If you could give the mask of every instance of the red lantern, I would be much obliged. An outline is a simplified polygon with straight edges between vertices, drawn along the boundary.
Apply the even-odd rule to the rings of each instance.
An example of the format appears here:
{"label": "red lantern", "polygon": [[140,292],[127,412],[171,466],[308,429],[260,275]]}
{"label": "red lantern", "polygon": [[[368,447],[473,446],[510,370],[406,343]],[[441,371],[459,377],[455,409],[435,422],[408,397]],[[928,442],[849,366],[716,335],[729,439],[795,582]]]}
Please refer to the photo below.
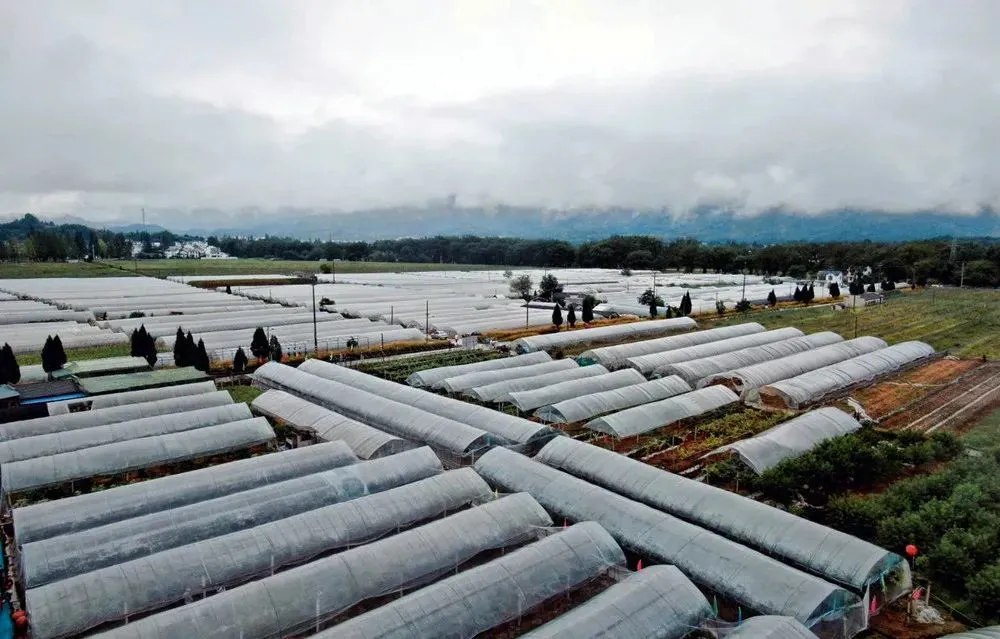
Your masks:
{"label": "red lantern", "polygon": [[918,549],[916,545],[912,544],[908,544],[905,548],[905,551],[908,556],[912,558],[918,554]]}

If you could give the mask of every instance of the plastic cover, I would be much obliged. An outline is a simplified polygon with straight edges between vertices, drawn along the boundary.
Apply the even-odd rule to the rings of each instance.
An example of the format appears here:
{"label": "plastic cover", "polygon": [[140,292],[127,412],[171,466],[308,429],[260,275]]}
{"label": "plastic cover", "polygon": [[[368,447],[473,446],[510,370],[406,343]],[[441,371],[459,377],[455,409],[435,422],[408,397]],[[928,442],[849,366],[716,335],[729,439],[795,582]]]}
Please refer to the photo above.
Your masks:
{"label": "plastic cover", "polygon": [[14,509],[12,513],[16,540],[21,544],[79,531],[154,512],[174,508],[297,477],[356,463],[357,459],[344,442],[331,442],[263,455],[101,491]]}
{"label": "plastic cover", "polygon": [[697,323],[690,317],[644,321],[538,335],[518,339],[513,343],[517,352],[524,353],[613,341],[620,341],[645,336],[652,336],[675,332],[691,330],[697,327]]}
{"label": "plastic cover", "polygon": [[441,463],[429,448],[424,447],[391,456],[292,479],[206,501],[110,524],[71,535],[65,535],[23,545],[20,553],[23,579],[26,587],[34,587],[197,541],[216,537],[332,504],[347,501],[429,477],[442,471]]}
{"label": "plastic cover", "polygon": [[840,613],[844,615],[843,625],[847,638],[864,628],[866,612],[856,595],[716,534],[505,449],[495,448],[477,461],[474,469],[491,483],[507,490],[528,492],[550,512],[571,521],[594,520],[604,526],[624,548],[658,563],[674,564],[693,581],[751,610],[764,614],[790,615],[810,627],[828,614]]}
{"label": "plastic cover", "polygon": [[642,383],[646,381],[644,377],[636,371],[629,369],[612,372],[597,376],[563,382],[532,390],[512,392],[508,397],[510,402],[516,406],[521,412],[528,412],[543,406],[547,406],[562,401],[590,394]]}
{"label": "plastic cover", "polygon": [[526,443],[549,438],[557,433],[550,427],[497,411],[389,381],[358,371],[312,359],[300,366],[299,370],[324,378],[333,380],[400,403],[486,431],[507,441],[518,443]]}
{"label": "plastic cover", "polygon": [[578,357],[582,360],[595,362],[614,370],[628,366],[628,358],[680,349],[752,334],[765,332],[765,328],[757,323],[744,323],[736,325],[698,331],[655,339],[651,339],[598,348],[585,351]]}
{"label": "plastic cover", "polygon": [[935,352],[934,348],[923,342],[908,341],[821,368],[750,391],[748,400],[770,404],[780,404],[795,409],[817,402],[829,395],[865,382],[869,382],[931,357]]}
{"label": "plastic cover", "polygon": [[128,471],[184,461],[249,448],[272,441],[276,435],[263,417],[184,432],[132,440],[55,455],[6,464],[0,474],[4,495],[91,477],[123,473]]}
{"label": "plastic cover", "polygon": [[551,357],[546,353],[533,353],[513,357],[501,358],[466,364],[438,367],[415,372],[407,378],[406,383],[415,387],[430,387],[439,382],[450,377],[454,377],[470,373],[495,370],[500,370],[525,366],[551,361]]}
{"label": "plastic cover", "polygon": [[671,375],[678,375],[693,385],[698,385],[700,381],[711,375],[763,362],[770,361],[812,349],[844,341],[840,335],[827,331],[752,347],[745,348],[726,353],[657,367],[653,372],[654,376],[663,377]]}
{"label": "plastic cover", "polygon": [[286,423],[296,429],[310,431],[319,439],[326,441],[343,440],[357,456],[363,459],[370,459],[395,454],[413,446],[407,441],[380,431],[370,426],[338,414],[323,407],[280,390],[268,390],[253,400],[250,406],[259,413]]}
{"label": "plastic cover", "polygon": [[610,637],[681,639],[713,614],[712,609],[702,593],[674,566],[655,565],[632,574],[622,581],[575,608],[540,627],[520,636],[524,639],[594,639]]}
{"label": "plastic cover", "polygon": [[585,395],[539,408],[534,415],[546,422],[561,423],[571,423],[583,421],[597,416],[672,397],[693,390],[686,382],[678,377],[668,377],[589,395]]}
{"label": "plastic cover", "polygon": [[113,407],[180,397],[187,397],[215,392],[216,388],[214,381],[206,381],[142,390],[117,393],[47,403],[48,415],[70,414],[70,407],[79,404],[86,404],[93,410],[107,409]]}
{"label": "plastic cover", "polygon": [[370,424],[395,435],[417,442],[425,443],[458,456],[486,449],[497,441],[495,437],[480,429],[442,417],[436,416],[408,405],[334,381],[303,372],[304,364],[297,369],[275,362],[268,362],[255,371],[254,378],[256,384],[285,391],[364,423]]}
{"label": "plastic cover", "polygon": [[552,526],[552,521],[538,503],[527,494],[508,496],[372,543],[360,546],[218,594],[203,600],[157,614],[99,635],[103,638],[164,639],[261,639],[303,634],[361,602],[432,581],[488,550],[509,547],[535,538],[540,527]]}
{"label": "plastic cover", "polygon": [[433,388],[455,394],[479,386],[496,382],[535,376],[543,374],[577,368],[578,364],[573,359],[561,359],[532,365],[500,370],[475,372],[447,378],[435,384]]}
{"label": "plastic cover", "polygon": [[465,396],[480,402],[500,402],[509,401],[508,395],[513,392],[537,389],[565,381],[593,377],[608,373],[607,369],[599,365],[579,366],[567,370],[528,377],[498,382],[470,389],[465,392]]}
{"label": "plastic cover", "polygon": [[1000,639],[1000,626],[991,626],[948,635],[941,637],[941,639]]}
{"label": "plastic cover", "polygon": [[520,616],[554,596],[572,590],[601,575],[611,568],[625,564],[624,552],[598,523],[585,521],[490,562],[435,583],[316,635],[317,639],[384,638],[405,639],[451,637],[470,638]]}
{"label": "plastic cover", "polygon": [[763,615],[748,619],[731,631],[719,634],[726,639],[815,639],[816,635],[811,632],[799,622],[793,618],[781,616]]}
{"label": "plastic cover", "polygon": [[696,390],[663,400],[631,408],[589,421],[584,426],[589,429],[609,434],[619,438],[643,434],[663,428],[676,422],[709,412],[739,401],[739,397],[728,388],[721,386],[714,386]]}
{"label": "plastic cover", "polygon": [[0,440],[4,441],[94,427],[154,416],[188,411],[234,403],[227,391],[216,391],[192,396],[184,396],[94,410],[55,415],[5,424],[0,424]]}
{"label": "plastic cover", "polygon": [[729,444],[712,451],[709,456],[728,450],[735,451],[748,466],[758,474],[776,466],[783,460],[804,454],[826,440],[853,432],[861,428],[861,424],[848,414],[834,407],[824,407],[807,413],[771,428],[755,436]]}
{"label": "plastic cover", "polygon": [[630,357],[626,361],[627,365],[640,371],[645,375],[651,375],[658,367],[679,362],[683,362],[776,342],[792,338],[803,336],[803,332],[796,328],[788,327],[773,330],[736,336],[709,342],[671,350]]}
{"label": "plastic cover", "polygon": [[775,360],[771,360],[714,375],[702,382],[707,384],[724,383],[733,387],[739,394],[753,388],[757,388],[813,370],[887,347],[886,341],[878,338],[865,336],[854,339],[828,345]]}
{"label": "plastic cover", "polygon": [[456,511],[469,504],[484,503],[494,498],[491,489],[470,467],[434,476],[383,492],[328,506],[252,528],[178,547],[39,587],[27,591],[27,605],[32,615],[32,634],[35,639],[51,639],[78,634],[93,627],[132,615],[167,607],[191,595],[198,596],[254,578],[273,574],[275,570],[309,560],[323,553],[369,542],[399,529]]}
{"label": "plastic cover", "polygon": [[870,583],[877,582],[887,570],[902,568],[905,572],[905,590],[910,586],[909,573],[902,557],[868,542],[734,493],[671,473],[602,448],[567,438],[558,438],[546,445],[534,459],[640,502],[810,571],[825,579],[851,587],[861,593]]}
{"label": "plastic cover", "polygon": [[94,427],[22,438],[0,442],[0,464],[53,455],[140,438],[188,431],[215,425],[250,419],[254,416],[247,405],[242,404],[227,404],[178,413],[172,413]]}

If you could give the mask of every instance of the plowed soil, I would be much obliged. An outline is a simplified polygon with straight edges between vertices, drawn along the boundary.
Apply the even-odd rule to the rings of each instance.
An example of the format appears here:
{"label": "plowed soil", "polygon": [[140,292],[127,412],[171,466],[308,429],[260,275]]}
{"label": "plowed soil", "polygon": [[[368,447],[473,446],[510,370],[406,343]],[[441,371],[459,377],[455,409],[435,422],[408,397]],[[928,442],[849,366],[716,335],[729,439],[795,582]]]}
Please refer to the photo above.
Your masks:
{"label": "plowed soil", "polygon": [[980,366],[982,362],[974,360],[939,359],[913,370],[853,393],[854,399],[861,403],[865,410],[873,419],[882,420],[925,396],[941,391],[949,385],[961,384],[963,377]]}
{"label": "plowed soil", "polygon": [[983,414],[996,409],[1000,404],[1000,363],[978,363],[949,383],[927,387],[909,386],[914,391],[905,398],[906,402],[895,411],[883,418],[880,425],[885,428],[900,430],[913,430],[929,434],[939,431],[962,433],[974,424]]}

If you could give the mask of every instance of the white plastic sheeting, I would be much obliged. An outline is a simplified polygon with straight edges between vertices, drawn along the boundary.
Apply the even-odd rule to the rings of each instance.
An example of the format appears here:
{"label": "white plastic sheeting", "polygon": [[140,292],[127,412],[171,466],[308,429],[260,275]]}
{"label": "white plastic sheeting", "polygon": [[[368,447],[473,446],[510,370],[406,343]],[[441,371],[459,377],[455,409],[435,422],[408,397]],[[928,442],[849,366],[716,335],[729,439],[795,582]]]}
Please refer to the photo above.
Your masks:
{"label": "white plastic sheeting", "polygon": [[552,521],[538,503],[527,494],[508,496],[366,545],[360,546],[218,594],[203,600],[157,614],[99,635],[106,639],[266,639],[304,634],[360,602],[422,584],[448,573],[487,550],[509,547],[535,538],[539,527],[551,526]]}
{"label": "white plastic sheeting", "polygon": [[5,424],[0,424],[0,440],[5,441],[22,438],[89,428],[149,417],[224,405],[233,403],[231,396],[225,391],[215,391],[191,396],[184,396],[71,413],[65,413]]}
{"label": "white plastic sheeting", "polygon": [[844,341],[840,335],[828,331],[779,341],[763,345],[736,350],[732,352],[660,366],[653,371],[654,377],[663,377],[671,375],[678,375],[693,385],[698,385],[703,380],[714,374],[778,359],[813,349]]}
{"label": "white plastic sheeting", "polygon": [[607,369],[599,365],[581,366],[562,371],[498,382],[474,388],[468,389],[464,394],[468,397],[481,402],[500,402],[509,401],[509,394],[513,392],[532,390],[562,382],[598,376],[608,373]]}
{"label": "white plastic sheeting", "polygon": [[697,324],[693,319],[685,317],[660,320],[653,320],[545,334],[521,338],[514,342],[514,346],[518,352],[525,353],[592,344],[619,341],[647,336],[651,337],[668,333],[690,330],[696,328]]}
{"label": "white plastic sheeting", "polygon": [[432,476],[442,471],[441,463],[429,448],[423,447],[394,456],[351,465],[283,481],[217,498],[114,523],[80,532],[22,545],[20,554],[23,580],[27,587],[34,587],[187,544],[267,523],[333,504],[352,500]]}
{"label": "white plastic sheeting", "polygon": [[902,557],[870,543],[762,503],[710,485],[667,472],[600,447],[563,437],[554,440],[545,446],[535,458],[539,462],[561,470],[699,526],[813,573],[829,581],[847,586],[860,593],[890,570],[901,570],[903,574],[899,594],[910,587],[909,571]]}
{"label": "white plastic sheeting", "polygon": [[3,493],[6,495],[85,478],[114,474],[220,454],[264,444],[273,440],[276,436],[265,418],[242,421],[203,428],[197,430],[132,440],[55,455],[6,464],[1,474]]}
{"label": "white plastic sheeting", "polygon": [[692,391],[690,385],[678,377],[668,377],[589,395],[585,395],[539,408],[534,415],[546,422],[559,423],[571,423],[578,422],[609,413],[665,399]]}
{"label": "white plastic sheeting", "polygon": [[0,442],[0,465],[30,459],[147,437],[188,431],[215,425],[250,419],[254,416],[246,404],[227,404],[185,412],[160,415],[88,428],[34,436]]}
{"label": "white plastic sheeting", "polygon": [[948,635],[941,637],[941,639],[1000,639],[1000,626],[991,626]]}
{"label": "white plastic sheeting", "polygon": [[505,440],[521,444],[546,439],[556,434],[554,430],[544,425],[486,408],[392,382],[358,371],[312,359],[300,366],[299,370],[327,379],[333,380],[403,404],[483,430]]}
{"label": "white plastic sheeting", "polygon": [[47,409],[50,416],[68,414],[71,406],[85,405],[89,406],[89,410],[98,410],[132,404],[143,403],[179,397],[188,397],[215,392],[217,390],[214,381],[205,381],[186,384],[134,391],[129,391],[48,403]]}
{"label": "white plastic sheeting", "polygon": [[595,522],[583,522],[490,562],[433,584],[317,635],[317,639],[359,639],[375,637],[401,639],[452,637],[470,638],[520,616],[553,597],[576,588],[601,575],[611,568],[625,563],[624,553],[607,532]]}
{"label": "white plastic sheeting", "polygon": [[456,511],[469,504],[488,502],[494,496],[487,484],[469,467],[444,473],[372,495],[320,508],[252,528],[182,546],[66,579],[26,591],[27,606],[32,612],[32,631],[34,639],[53,639],[77,634],[100,624],[168,606],[183,600],[186,593],[201,593],[231,586],[313,558],[323,553],[365,543],[408,526]]}
{"label": "white plastic sheeting", "polygon": [[641,383],[647,380],[637,371],[629,369],[612,372],[602,375],[563,382],[532,390],[512,392],[508,394],[508,400],[522,412],[529,412],[540,407],[589,394],[596,393]]}
{"label": "white plastic sheeting", "polygon": [[485,431],[453,420],[431,414],[417,408],[327,379],[304,372],[304,364],[297,369],[274,362],[268,362],[254,372],[255,383],[263,387],[283,390],[357,420],[377,427],[382,430],[415,442],[426,443],[449,453],[461,456],[488,448],[495,443],[494,437]]}
{"label": "white plastic sheeting", "polygon": [[850,637],[865,627],[866,615],[859,598],[850,592],[721,536],[552,468],[512,451],[496,447],[476,462],[475,470],[489,482],[506,490],[528,492],[552,514],[574,521],[594,520],[604,526],[623,547],[655,562],[675,565],[694,582],[750,610],[765,614],[789,615],[810,627],[829,615],[840,614],[845,637]]}
{"label": "white plastic sheeting", "polygon": [[878,350],[887,346],[885,341],[876,337],[865,336],[802,352],[775,360],[771,360],[713,375],[703,382],[708,384],[723,383],[730,385],[739,393],[763,386],[860,355]]}
{"label": "white plastic sheeting", "polygon": [[343,442],[329,442],[245,459],[78,496],[16,508],[11,512],[18,544],[22,544],[80,531],[127,519],[203,501],[289,479],[335,468],[357,462],[357,458]]}
{"label": "white plastic sheeting", "polygon": [[595,639],[613,637],[654,638],[661,639],[681,639],[713,614],[710,605],[701,592],[674,566],[655,565],[633,574],[577,607],[542,626],[521,636],[524,639]]}
{"label": "white plastic sheeting", "polygon": [[525,366],[551,361],[551,357],[546,353],[534,353],[525,355],[489,360],[465,364],[433,368],[413,373],[406,380],[407,384],[416,387],[430,387],[447,378],[477,372],[496,370],[500,370]]}
{"label": "white plastic sheeting", "polygon": [[316,438],[326,441],[343,440],[357,456],[363,459],[371,459],[396,454],[413,446],[407,441],[378,430],[370,426],[338,414],[323,407],[280,390],[268,390],[253,400],[251,406],[256,412],[281,421],[296,429],[312,432]]}
{"label": "white plastic sheeting", "polygon": [[777,465],[783,460],[804,454],[825,440],[850,433],[860,429],[862,425],[849,415],[834,407],[824,407],[807,413],[769,429],[755,436],[724,446],[709,453],[710,455],[729,450],[735,451],[747,465],[759,474]]}
{"label": "white plastic sheeting", "polygon": [[621,438],[651,432],[683,420],[715,410],[739,401],[739,397],[728,388],[721,386],[712,386],[648,404],[638,406],[592,420],[585,424],[585,428],[605,433]]}
{"label": "white plastic sheeting", "polygon": [[[649,375],[662,366],[731,352],[736,350],[768,344],[792,338],[804,336],[801,330],[791,327],[776,329],[731,337],[671,350],[630,357],[626,361],[627,365],[640,371],[645,375]],[[735,328],[748,325],[744,324],[730,328]],[[760,326],[754,323],[750,326]]]}
{"label": "white plastic sheeting", "polygon": [[458,393],[480,386],[501,381],[505,381],[578,368],[578,364],[573,359],[562,359],[531,365],[501,370],[476,372],[448,378],[435,384],[434,388],[451,394]]}
{"label": "white plastic sheeting", "polygon": [[790,408],[797,409],[819,401],[830,395],[895,372],[933,356],[935,352],[934,348],[923,342],[909,341],[868,353],[749,391],[749,401],[771,404],[779,403]]}
{"label": "white plastic sheeting", "polygon": [[743,336],[765,332],[765,328],[757,323],[745,323],[736,325],[698,331],[667,337],[598,348],[585,351],[579,356],[581,361],[592,361],[603,365],[612,370],[618,369],[629,365],[627,359],[650,354],[670,351]]}
{"label": "white plastic sheeting", "polygon": [[749,618],[729,632],[719,634],[726,639],[815,639],[816,635],[796,620],[790,617],[766,615]]}

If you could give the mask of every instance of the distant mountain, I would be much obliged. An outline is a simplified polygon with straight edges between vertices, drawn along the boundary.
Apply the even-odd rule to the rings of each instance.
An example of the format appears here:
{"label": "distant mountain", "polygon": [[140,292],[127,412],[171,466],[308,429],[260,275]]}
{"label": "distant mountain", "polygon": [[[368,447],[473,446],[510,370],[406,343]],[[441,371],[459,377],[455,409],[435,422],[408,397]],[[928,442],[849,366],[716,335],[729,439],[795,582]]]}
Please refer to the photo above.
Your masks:
{"label": "distant mountain", "polygon": [[[140,232],[157,233],[169,230],[162,226],[155,224],[150,224],[144,225],[135,223],[123,225],[100,225],[99,228],[105,229],[109,231],[120,233],[138,233]],[[90,226],[98,227],[97,225],[91,223]]]}

